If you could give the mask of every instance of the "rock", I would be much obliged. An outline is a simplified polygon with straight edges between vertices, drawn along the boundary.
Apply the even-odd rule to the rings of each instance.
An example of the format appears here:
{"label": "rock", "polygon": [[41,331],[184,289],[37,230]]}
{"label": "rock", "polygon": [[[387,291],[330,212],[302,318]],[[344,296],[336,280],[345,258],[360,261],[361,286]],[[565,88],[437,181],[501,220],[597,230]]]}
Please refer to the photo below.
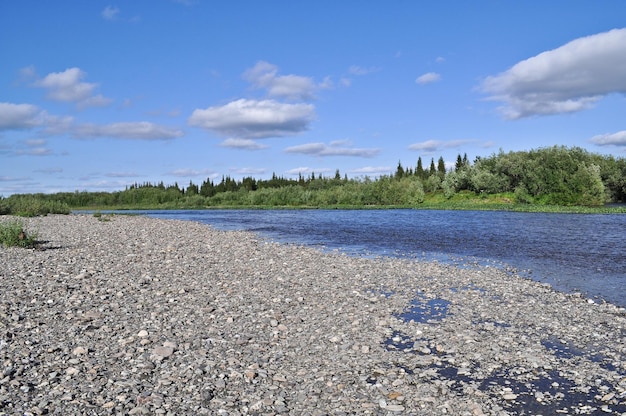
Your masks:
{"label": "rock", "polygon": [[158,358],[167,358],[171,356],[173,354],[174,350],[175,349],[170,346],[159,346],[153,349],[153,355],[157,357]]}
{"label": "rock", "polygon": [[394,412],[403,412],[405,409],[405,407],[401,405],[397,404],[388,404],[385,408],[384,406],[384,410]]}
{"label": "rock", "polygon": [[73,355],[78,355],[76,356],[87,354],[88,352],[88,350],[82,347],[76,347],[72,352]]}

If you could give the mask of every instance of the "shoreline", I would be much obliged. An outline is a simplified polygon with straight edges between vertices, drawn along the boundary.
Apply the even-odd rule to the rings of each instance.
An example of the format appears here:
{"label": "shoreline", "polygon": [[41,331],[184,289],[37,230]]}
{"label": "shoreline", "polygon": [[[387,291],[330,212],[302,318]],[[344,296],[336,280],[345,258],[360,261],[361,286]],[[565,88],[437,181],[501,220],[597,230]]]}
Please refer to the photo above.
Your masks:
{"label": "shoreline", "polygon": [[104,222],[88,215],[52,216],[23,219],[26,228],[45,242],[40,250],[0,248],[0,414],[33,413],[220,414],[326,414],[338,411],[362,414],[515,414],[521,411],[549,414],[561,408],[578,414],[623,414],[626,410],[626,311],[611,304],[597,304],[574,294],[561,293],[536,282],[493,268],[461,269],[451,265],[390,258],[356,258],[306,247],[266,242],[249,232],[220,231],[199,223],[121,215]]}

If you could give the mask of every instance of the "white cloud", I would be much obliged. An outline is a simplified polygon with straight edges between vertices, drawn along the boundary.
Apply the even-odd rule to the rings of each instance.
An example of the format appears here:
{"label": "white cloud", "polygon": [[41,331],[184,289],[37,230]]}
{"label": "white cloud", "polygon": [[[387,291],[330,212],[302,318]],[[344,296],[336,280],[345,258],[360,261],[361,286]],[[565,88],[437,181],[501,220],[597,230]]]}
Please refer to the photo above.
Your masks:
{"label": "white cloud", "polygon": [[151,140],[164,140],[178,138],[184,135],[183,131],[148,122],[119,122],[105,125],[85,124],[75,126],[70,130],[74,138],[97,138],[104,137],[122,139]]}
{"label": "white cloud", "polygon": [[[317,87],[312,78],[295,75],[285,75],[279,76],[277,66],[264,61],[259,61],[254,67],[244,72],[243,78],[251,83],[254,87],[266,89],[269,96],[273,97],[297,100],[309,100],[314,98],[314,92]],[[323,83],[320,85],[327,85]]]}
{"label": "white cloud", "polygon": [[108,105],[112,100],[99,95],[95,96],[93,94],[98,85],[95,83],[89,83],[81,81],[87,74],[78,67],[69,68],[62,72],[48,74],[43,78],[35,81],[34,85],[48,90],[47,97],[52,100],[63,102],[75,102],[82,108],[93,106],[101,106]]}
{"label": "white cloud", "polygon": [[295,104],[283,103],[272,100],[256,100],[240,99],[221,106],[217,106],[194,110],[188,121],[188,125],[210,130],[221,136],[238,139],[258,139],[274,137],[282,137],[296,135],[308,129],[308,125],[315,118],[314,106],[310,104],[299,103]]}
{"label": "white cloud", "polygon": [[626,27],[576,39],[558,48],[544,52],[516,64],[508,70],[498,75],[487,77],[481,85],[481,89],[490,95],[489,99],[504,103],[500,110],[506,118],[515,119],[537,115],[547,115],[580,111],[589,108],[604,96],[611,93],[626,93]]}
{"label": "white cloud", "polygon": [[456,140],[445,141],[433,140],[429,140],[422,142],[416,143],[409,145],[408,149],[415,151],[422,151],[428,153],[432,153],[442,148],[457,148],[461,147],[465,145],[471,144],[477,142],[474,140],[469,140],[460,139]]}
{"label": "white cloud", "polygon": [[49,90],[48,95],[49,98],[57,101],[72,102],[83,100],[89,98],[98,84],[79,82],[86,75],[83,71],[76,67],[72,67],[62,72],[48,74],[42,79],[35,82],[35,85]]}
{"label": "white cloud", "polygon": [[374,157],[380,153],[380,149],[374,148],[356,148],[341,146],[341,142],[334,142],[328,145],[323,143],[311,143],[289,147],[284,150],[287,153],[297,153],[318,156],[349,156],[370,158]]}
{"label": "white cloud", "polygon": [[239,149],[255,150],[259,150],[268,148],[269,146],[257,142],[257,141],[250,139],[245,139],[229,138],[220,143],[220,146],[223,147]]}
{"label": "white cloud", "polygon": [[28,129],[36,127],[40,125],[44,122],[45,112],[41,111],[38,107],[28,104],[16,104],[4,102],[0,104],[0,130],[9,130]]}
{"label": "white cloud", "polygon": [[609,134],[596,135],[590,139],[590,142],[595,144],[599,146],[607,146],[611,145],[618,146],[626,146],[626,129],[615,133]]}
{"label": "white cloud", "polygon": [[419,84],[427,84],[436,82],[440,80],[441,79],[441,75],[437,73],[433,72],[428,72],[418,77],[415,82]]}
{"label": "white cloud", "polygon": [[426,152],[431,153],[439,149],[443,144],[443,142],[435,140],[430,140],[422,142],[415,143],[408,146],[408,150],[418,151],[422,151]]}
{"label": "white cloud", "polygon": [[116,18],[120,11],[119,8],[110,5],[104,8],[101,13],[102,17],[106,20],[112,20]]}

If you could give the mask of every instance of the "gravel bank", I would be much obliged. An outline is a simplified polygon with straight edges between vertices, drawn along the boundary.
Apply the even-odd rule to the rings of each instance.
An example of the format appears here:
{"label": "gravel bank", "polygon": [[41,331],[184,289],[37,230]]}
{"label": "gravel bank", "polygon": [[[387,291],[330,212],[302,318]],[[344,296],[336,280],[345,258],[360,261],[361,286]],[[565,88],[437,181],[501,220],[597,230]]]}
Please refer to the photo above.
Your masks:
{"label": "gravel bank", "polygon": [[251,233],[218,231],[202,224],[125,216],[106,217],[106,222],[85,214],[24,219],[28,230],[36,232],[43,245],[37,250],[0,247],[0,415],[29,414],[148,414],[301,415],[382,414],[451,415],[564,414],[626,414],[626,311],[608,304],[598,304],[492,268],[462,269],[442,264],[393,259],[361,259],[314,249],[268,242]]}

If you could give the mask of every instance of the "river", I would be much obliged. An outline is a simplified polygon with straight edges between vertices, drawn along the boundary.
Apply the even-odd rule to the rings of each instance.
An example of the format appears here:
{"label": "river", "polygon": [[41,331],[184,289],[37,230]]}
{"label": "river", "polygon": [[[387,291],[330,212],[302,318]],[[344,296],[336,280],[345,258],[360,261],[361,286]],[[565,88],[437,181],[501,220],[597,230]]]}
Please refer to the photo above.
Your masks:
{"label": "river", "polygon": [[223,230],[245,230],[254,232],[274,241],[318,246],[328,250],[339,249],[351,255],[364,256],[389,256],[430,260],[451,263],[463,267],[486,266],[514,270],[526,277],[552,285],[555,289],[566,292],[580,292],[588,297],[626,307],[626,215],[526,213],[491,211],[404,210],[208,210],[134,211],[152,217],[198,221]]}

